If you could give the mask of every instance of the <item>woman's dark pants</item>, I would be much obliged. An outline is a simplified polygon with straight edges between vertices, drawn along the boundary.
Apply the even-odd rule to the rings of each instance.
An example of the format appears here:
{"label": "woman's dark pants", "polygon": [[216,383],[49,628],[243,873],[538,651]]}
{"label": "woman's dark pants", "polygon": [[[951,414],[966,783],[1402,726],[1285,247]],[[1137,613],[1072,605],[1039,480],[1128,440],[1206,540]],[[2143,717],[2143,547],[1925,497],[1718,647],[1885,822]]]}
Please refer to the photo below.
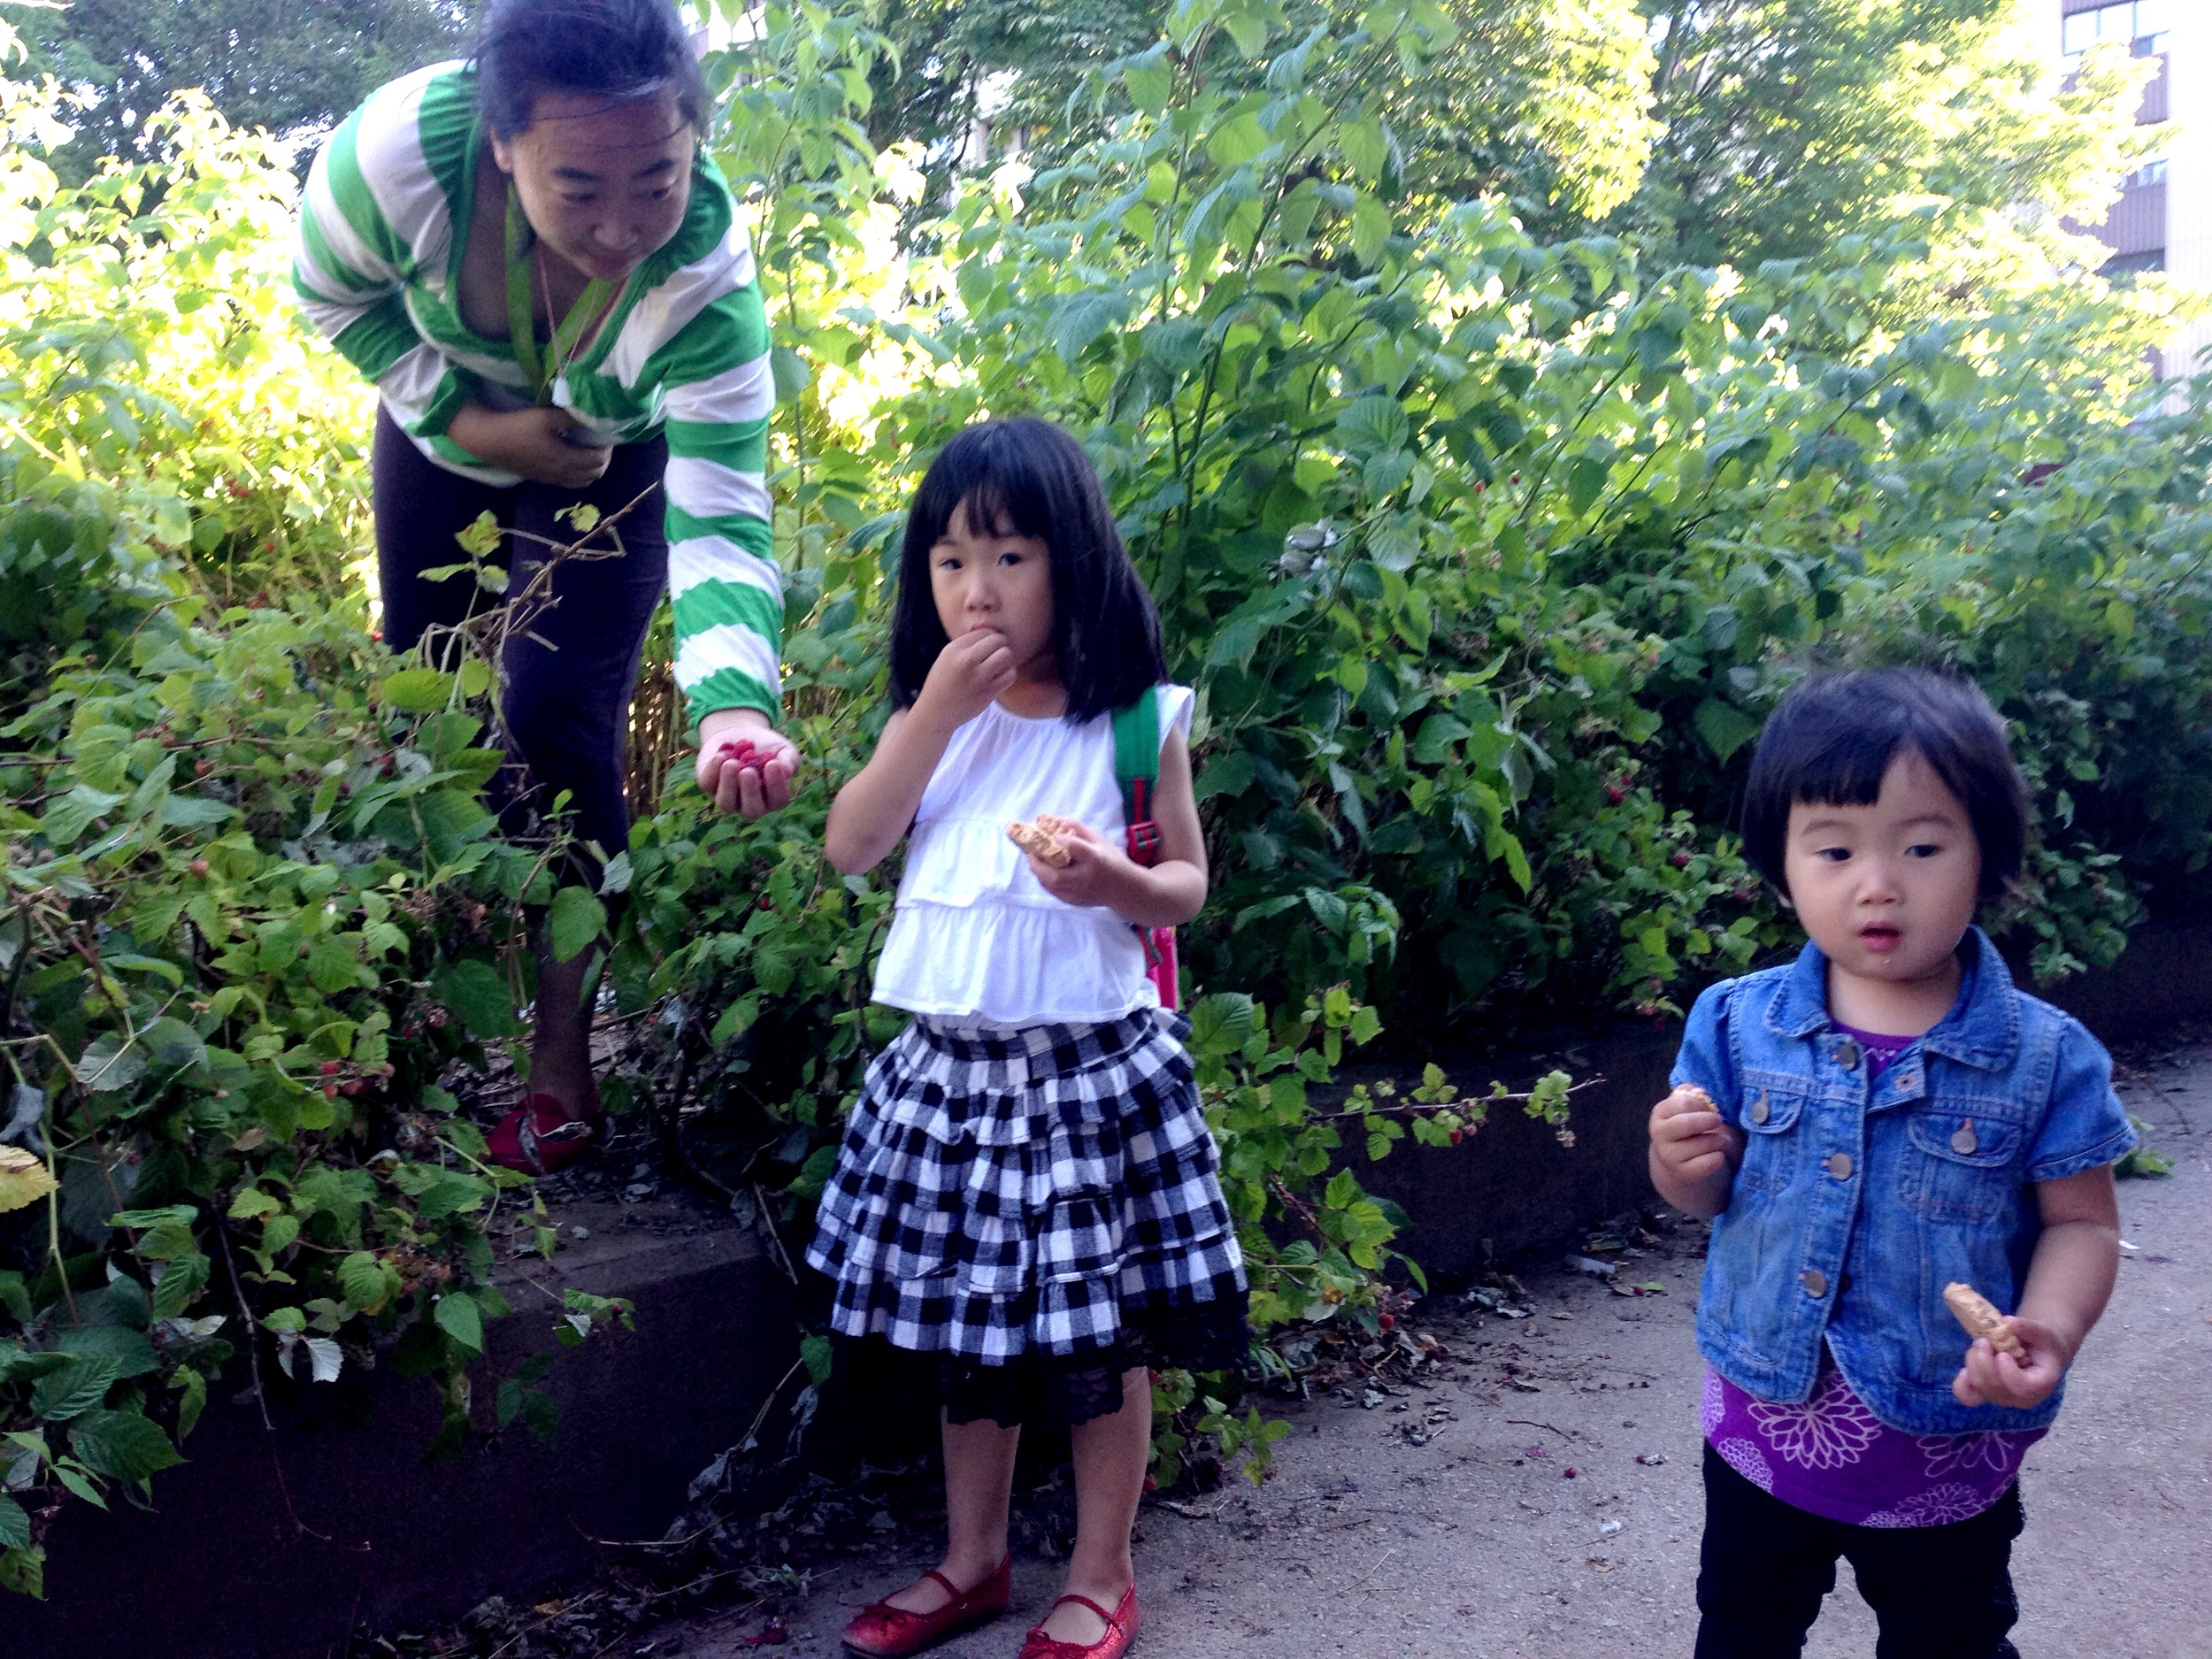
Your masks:
{"label": "woman's dark pants", "polygon": [[2019,1615],[2008,1566],[2012,1545],[2025,1521],[2016,1482],[1993,1508],[1966,1521],[1924,1527],[1882,1529],[1832,1522],[1777,1500],[1725,1463],[1709,1444],[1703,1448],[1707,1514],[1697,1587],[1701,1620],[1695,1659],[1797,1659],[1824,1596],[1835,1588],[1838,1556],[1851,1562],[1860,1593],[1878,1617],[1877,1659],[2018,1659],[2007,1634]]}
{"label": "woman's dark pants", "polygon": [[578,535],[555,514],[580,502],[610,515],[645,495],[618,525],[622,557],[565,560],[553,574],[554,605],[530,624],[536,639],[517,635],[505,647],[503,719],[511,758],[519,757],[526,775],[495,781],[493,797],[509,834],[525,834],[563,791],[568,792],[575,835],[611,856],[626,847],[628,819],[624,785],[627,717],[648,629],[666,580],[667,557],[661,482],[667,458],[662,438],[617,447],[603,478],[580,492],[533,482],[499,489],[449,473],[426,459],[380,405],[371,471],[386,640],[396,652],[409,651],[433,626],[449,626],[500,602],[464,574],[427,582],[419,572],[465,560],[455,537],[487,511],[513,532],[503,552],[516,592],[549,550],[535,535],[565,545]]}

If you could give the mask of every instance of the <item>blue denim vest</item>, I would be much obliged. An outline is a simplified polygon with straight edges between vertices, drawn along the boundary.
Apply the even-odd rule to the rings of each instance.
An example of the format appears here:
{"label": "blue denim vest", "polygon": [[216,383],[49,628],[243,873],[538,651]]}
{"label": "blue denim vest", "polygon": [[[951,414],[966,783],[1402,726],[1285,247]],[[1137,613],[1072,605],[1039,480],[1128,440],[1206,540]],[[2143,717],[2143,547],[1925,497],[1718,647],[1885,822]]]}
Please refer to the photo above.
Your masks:
{"label": "blue denim vest", "polygon": [[1694,1006],[1672,1079],[1702,1087],[1746,1142],[1727,1207],[1713,1224],[1697,1326],[1701,1354],[1724,1377],[1763,1401],[1801,1403],[1815,1386],[1824,1337],[1846,1379],[1880,1419],[1907,1432],[1929,1434],[2040,1428],[2057,1415],[2063,1387],[2033,1409],[1960,1406],[1950,1389],[1970,1341],[1940,1298],[1947,1282],[1966,1281],[2006,1311],[2016,1310],[2040,1225],[2032,1185],[2104,1166],[2125,1155],[2136,1138],[2111,1087],[2109,1056],[2074,1018],[2017,989],[1994,945],[1976,927],[1960,946],[1966,969],[1956,1002],[1942,1022],[1901,1052],[1870,1092],[1859,1045],[1835,1030],[1826,1009],[1826,957],[1809,942],[1795,963],[1710,987]]}

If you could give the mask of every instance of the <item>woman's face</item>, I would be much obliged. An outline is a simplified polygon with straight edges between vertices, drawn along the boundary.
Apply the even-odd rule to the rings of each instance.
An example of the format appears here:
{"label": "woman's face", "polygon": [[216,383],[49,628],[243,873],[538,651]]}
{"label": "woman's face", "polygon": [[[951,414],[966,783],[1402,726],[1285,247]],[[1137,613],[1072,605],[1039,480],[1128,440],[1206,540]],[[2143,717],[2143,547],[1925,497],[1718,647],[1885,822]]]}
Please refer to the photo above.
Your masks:
{"label": "woman's face", "polygon": [[534,101],[530,125],[510,139],[492,138],[495,165],[513,180],[527,221],[548,249],[592,278],[618,282],[676,234],[687,206],[695,133],[672,97],[664,96],[612,104],[595,94],[544,93]]}

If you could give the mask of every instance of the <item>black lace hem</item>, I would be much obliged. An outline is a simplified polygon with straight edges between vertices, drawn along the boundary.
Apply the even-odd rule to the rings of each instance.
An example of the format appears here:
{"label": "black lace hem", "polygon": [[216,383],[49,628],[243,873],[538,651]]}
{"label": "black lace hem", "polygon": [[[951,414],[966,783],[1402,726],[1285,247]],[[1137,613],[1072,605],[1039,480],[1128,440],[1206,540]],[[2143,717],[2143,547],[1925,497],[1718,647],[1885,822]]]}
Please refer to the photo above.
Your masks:
{"label": "black lace hem", "polygon": [[1025,1425],[1071,1426],[1116,1414],[1125,1405],[1124,1376],[1131,1371],[1181,1369],[1202,1373],[1236,1370],[1246,1362],[1250,1346],[1246,1297],[1239,1295],[1156,1310],[1124,1307],[1122,1338],[1110,1348],[1061,1356],[1032,1352],[1002,1365],[950,1354],[917,1354],[892,1348],[882,1337],[833,1337],[840,1370],[862,1397],[893,1396],[901,1389],[928,1388],[930,1371],[914,1372],[916,1364],[932,1365],[945,1421],[956,1425],[989,1420],[1010,1428]]}

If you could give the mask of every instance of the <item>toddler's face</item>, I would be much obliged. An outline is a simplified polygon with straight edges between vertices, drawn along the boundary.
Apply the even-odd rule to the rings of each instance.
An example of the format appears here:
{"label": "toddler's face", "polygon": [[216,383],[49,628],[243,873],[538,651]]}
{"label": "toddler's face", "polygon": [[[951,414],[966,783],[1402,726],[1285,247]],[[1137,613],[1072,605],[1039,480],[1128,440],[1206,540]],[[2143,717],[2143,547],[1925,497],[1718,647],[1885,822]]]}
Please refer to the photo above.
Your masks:
{"label": "toddler's face", "polygon": [[1043,540],[971,526],[967,502],[954,508],[945,531],[930,551],[932,595],[947,637],[956,640],[975,628],[991,628],[1004,636],[1020,675],[1033,679],[1040,667],[1050,667],[1054,611],[1049,549]]}
{"label": "toddler's face", "polygon": [[1791,807],[1784,859],[1789,897],[1809,936],[1827,956],[1834,972],[1888,986],[1911,986],[1949,975],[1952,955],[1975,915],[1981,872],[1980,850],[1965,806],[1916,751],[1901,750],[1886,768],[1878,800],[1869,805],[1844,806],[1800,802]]}

